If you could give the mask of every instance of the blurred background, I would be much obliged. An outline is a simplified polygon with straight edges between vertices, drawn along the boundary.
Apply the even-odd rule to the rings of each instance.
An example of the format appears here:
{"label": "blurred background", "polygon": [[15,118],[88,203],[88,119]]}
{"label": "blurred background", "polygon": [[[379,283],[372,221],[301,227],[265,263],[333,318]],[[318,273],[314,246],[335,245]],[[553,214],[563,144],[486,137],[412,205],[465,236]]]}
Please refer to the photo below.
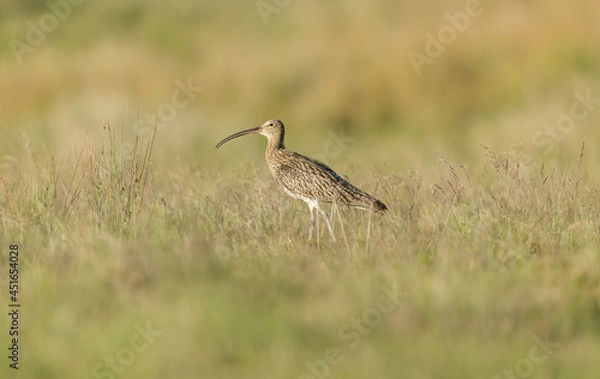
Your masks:
{"label": "blurred background", "polygon": [[[0,123],[4,137],[0,141],[3,153],[15,142],[15,135],[24,134],[35,144],[47,145],[59,152],[72,149],[72,141],[105,125],[121,126],[126,141],[137,127],[148,132],[155,122],[159,125],[156,155],[166,165],[174,155],[203,165],[233,158],[254,159],[263,154],[261,142],[237,142],[242,153],[215,154],[214,143],[232,132],[260,124],[269,118],[281,118],[287,126],[288,146],[311,156],[320,153],[328,131],[353,139],[350,155],[329,157],[343,166],[366,160],[400,171],[410,166],[425,170],[442,154],[473,165],[481,156],[481,143],[502,151],[518,145],[530,155],[548,160],[573,158],[585,140],[590,155],[597,151],[599,110],[594,110],[555,136],[545,129],[567,114],[578,93],[600,97],[599,2],[591,0],[563,1],[436,1],[392,3],[385,1],[331,1],[327,2],[273,1],[242,1],[232,4],[214,1],[103,1],[2,1],[0,61]],[[176,95],[181,83],[188,83],[189,94]]]}
{"label": "blurred background", "polygon": [[[0,0],[0,174],[8,189],[0,189],[0,243],[23,243],[23,330],[22,361],[29,377],[217,377],[222,378],[309,377],[305,362],[324,358],[327,347],[344,345],[337,334],[352,318],[373,308],[384,286],[397,294],[409,292],[398,311],[384,320],[331,377],[491,377],[519,364],[539,340],[560,342],[565,348],[535,370],[542,377],[593,377],[597,376],[599,295],[597,171],[600,167],[600,4],[599,0],[549,1],[357,1],[242,0],[237,2],[186,0],[162,1]],[[274,118],[284,121],[288,148],[324,161],[388,203],[391,211],[373,225],[371,250],[364,245],[367,221],[363,214],[345,212],[350,243],[318,247],[305,241],[307,209],[277,190],[264,163],[264,140],[249,136],[215,150],[214,145],[225,136]],[[101,373],[106,357],[124,351],[147,321],[163,335],[132,363],[121,353],[118,368]],[[137,160],[156,127],[152,165]],[[565,176],[537,175],[541,166],[567,169]],[[584,141],[586,182],[576,169]],[[495,167],[497,176],[471,182],[471,178]],[[501,161],[501,152],[518,152],[516,162]],[[522,179],[518,169],[528,164],[536,174]],[[13,375],[3,361],[0,376]]]}

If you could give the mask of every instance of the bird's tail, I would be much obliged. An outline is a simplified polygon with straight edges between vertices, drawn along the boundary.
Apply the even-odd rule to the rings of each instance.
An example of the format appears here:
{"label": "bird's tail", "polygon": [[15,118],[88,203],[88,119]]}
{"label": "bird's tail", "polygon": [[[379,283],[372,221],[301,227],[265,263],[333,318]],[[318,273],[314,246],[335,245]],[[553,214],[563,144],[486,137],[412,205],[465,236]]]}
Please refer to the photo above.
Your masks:
{"label": "bird's tail", "polygon": [[359,207],[367,210],[371,209],[378,213],[384,213],[388,208],[383,202],[377,199],[371,195],[365,192],[358,190],[359,192],[357,198],[357,202]]}
{"label": "bird's tail", "polygon": [[384,212],[388,209],[386,205],[382,202],[380,200],[374,199],[373,204],[373,209],[377,212],[383,213]]}
{"label": "bird's tail", "polygon": [[347,181],[342,179],[339,183],[340,185],[336,199],[330,199],[334,202],[345,204],[366,210],[371,209],[378,213],[382,213],[388,209],[386,205],[382,202],[371,195],[359,189],[351,184]]}

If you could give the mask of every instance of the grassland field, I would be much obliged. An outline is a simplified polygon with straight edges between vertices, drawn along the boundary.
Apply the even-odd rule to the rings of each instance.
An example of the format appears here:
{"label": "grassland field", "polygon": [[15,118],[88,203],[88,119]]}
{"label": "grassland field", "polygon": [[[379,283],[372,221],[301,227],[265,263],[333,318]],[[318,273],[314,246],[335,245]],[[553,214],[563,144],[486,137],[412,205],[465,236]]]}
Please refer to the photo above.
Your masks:
{"label": "grassland field", "polygon": [[[128,1],[0,1],[0,301],[0,378],[575,378],[598,378],[600,367],[600,7],[599,1],[332,1]],[[222,137],[274,118],[286,123],[286,147],[321,160],[390,207],[384,216],[341,207],[333,219],[338,242],[333,242],[321,223],[318,240],[308,241],[308,207],[279,190],[264,162],[265,138],[251,135],[214,149]],[[18,292],[10,293],[11,271],[18,268]]]}

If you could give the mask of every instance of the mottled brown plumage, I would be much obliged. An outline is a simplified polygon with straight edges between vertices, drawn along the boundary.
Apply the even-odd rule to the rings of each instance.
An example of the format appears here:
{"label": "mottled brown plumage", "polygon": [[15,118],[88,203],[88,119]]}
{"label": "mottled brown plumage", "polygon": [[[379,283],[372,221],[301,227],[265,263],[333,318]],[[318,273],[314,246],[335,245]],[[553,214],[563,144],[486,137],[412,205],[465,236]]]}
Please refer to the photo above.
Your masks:
{"label": "mottled brown plumage", "polygon": [[323,163],[286,149],[284,143],[285,128],[282,122],[278,120],[269,120],[261,126],[236,133],[224,139],[216,145],[217,148],[232,139],[252,133],[258,133],[267,137],[268,141],[266,152],[266,160],[270,170],[277,182],[287,194],[295,198],[301,199],[307,203],[310,209],[311,221],[309,233],[311,239],[314,222],[313,210],[316,209],[322,215],[326,222],[331,236],[335,239],[328,219],[325,213],[319,206],[318,202],[326,202],[347,205],[364,209],[371,209],[381,213],[387,209],[386,205],[372,196],[354,186]]}

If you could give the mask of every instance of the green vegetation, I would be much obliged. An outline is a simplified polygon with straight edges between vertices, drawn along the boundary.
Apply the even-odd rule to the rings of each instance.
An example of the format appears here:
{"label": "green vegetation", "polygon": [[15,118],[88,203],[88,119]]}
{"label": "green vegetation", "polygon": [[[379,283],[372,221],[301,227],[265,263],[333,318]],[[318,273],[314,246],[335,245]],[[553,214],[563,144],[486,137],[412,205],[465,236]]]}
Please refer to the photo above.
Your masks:
{"label": "green vegetation", "polygon": [[[19,245],[19,372],[10,368],[6,352],[0,362],[1,378],[460,378],[596,378],[600,368],[600,159],[600,55],[599,2],[584,0],[564,4],[545,2],[481,2],[482,12],[418,75],[407,56],[411,50],[424,54],[427,37],[450,23],[444,14],[464,11],[466,2],[431,0],[416,5],[384,1],[280,2],[279,12],[262,17],[253,2],[110,1],[73,4],[43,41],[20,55],[13,52],[14,38],[26,44],[30,27],[51,12],[48,5],[31,0],[1,4],[0,89],[0,276],[4,314],[8,313],[9,245]],[[384,217],[339,207],[345,238],[336,216],[337,244],[322,229],[319,243],[307,241],[309,215],[305,204],[291,199],[276,187],[263,160],[264,138],[247,136],[215,151],[214,144],[229,134],[274,117],[285,121],[288,148],[320,159],[389,205]],[[0,317],[0,343],[4,352],[10,345],[10,317]]]}

